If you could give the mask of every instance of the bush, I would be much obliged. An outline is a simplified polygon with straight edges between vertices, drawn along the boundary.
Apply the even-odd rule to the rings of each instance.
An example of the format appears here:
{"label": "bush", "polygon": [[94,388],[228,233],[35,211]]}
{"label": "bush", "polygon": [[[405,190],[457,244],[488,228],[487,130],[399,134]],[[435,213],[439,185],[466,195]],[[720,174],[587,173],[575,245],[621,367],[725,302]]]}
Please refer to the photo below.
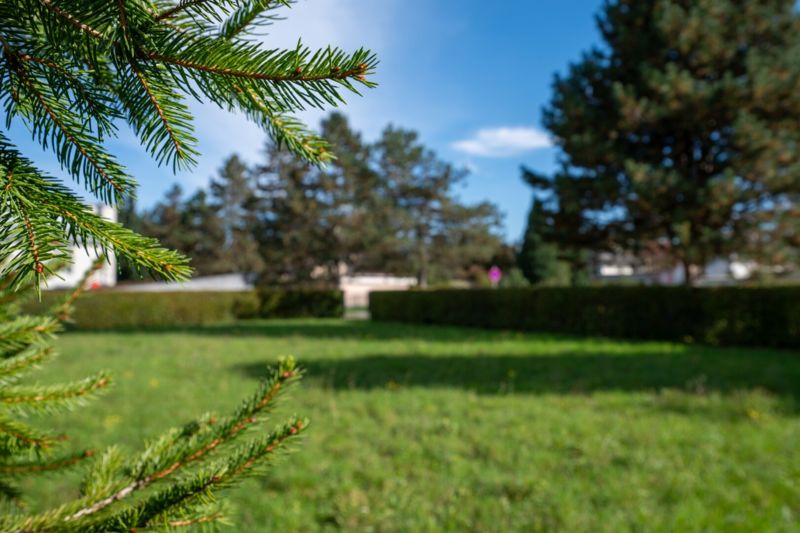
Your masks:
{"label": "bush", "polygon": [[[89,291],[75,303],[74,326],[79,329],[116,329],[199,325],[230,322],[238,318],[243,318],[248,309],[257,310],[258,302],[255,293],[215,292],[165,292],[161,293],[137,292]],[[27,312],[37,313],[64,299],[65,293],[57,291],[43,293],[42,301],[29,304]]]}
{"label": "bush", "polygon": [[337,289],[289,289],[259,288],[258,293],[260,304],[258,316],[265,318],[302,318],[306,317],[325,318],[338,318],[344,316],[344,296],[342,291]]}
{"label": "bush", "polygon": [[389,292],[370,294],[370,310],[373,320],[383,320],[548,332],[621,338],[698,342],[716,345],[752,345],[800,348],[800,287],[757,288],[601,287],[591,288],[550,288]]}

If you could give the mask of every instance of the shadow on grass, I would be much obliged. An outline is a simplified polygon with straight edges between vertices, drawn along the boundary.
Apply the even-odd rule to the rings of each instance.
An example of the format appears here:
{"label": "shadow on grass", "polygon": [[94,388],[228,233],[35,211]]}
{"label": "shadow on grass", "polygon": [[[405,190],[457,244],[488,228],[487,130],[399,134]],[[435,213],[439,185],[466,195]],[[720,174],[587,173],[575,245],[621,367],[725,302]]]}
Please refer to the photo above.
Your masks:
{"label": "shadow on grass", "polygon": [[[500,355],[494,356],[467,356],[377,355],[345,359],[301,360],[309,380],[315,384],[336,389],[367,389],[409,387],[461,388],[483,394],[527,393],[583,394],[598,391],[655,391],[665,389],[678,389],[701,393],[762,390],[780,396],[794,404],[800,397],[800,358],[792,354],[775,352],[745,352],[722,350],[705,350],[697,353],[675,354],[645,352],[627,355],[594,353],[588,354],[569,353],[543,356]],[[256,378],[264,376],[266,364],[236,365],[235,370]]]}

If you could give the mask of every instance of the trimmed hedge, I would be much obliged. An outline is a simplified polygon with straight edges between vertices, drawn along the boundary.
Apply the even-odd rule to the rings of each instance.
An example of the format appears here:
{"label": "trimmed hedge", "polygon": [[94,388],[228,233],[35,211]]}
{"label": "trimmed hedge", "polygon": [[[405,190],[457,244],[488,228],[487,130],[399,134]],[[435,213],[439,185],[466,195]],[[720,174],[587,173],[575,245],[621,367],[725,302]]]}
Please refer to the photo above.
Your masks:
{"label": "trimmed hedge", "polygon": [[[256,309],[258,304],[255,292],[140,292],[88,291],[75,302],[74,327],[81,329],[115,329],[187,326],[230,322],[242,316],[242,309],[247,308]],[[44,292],[42,301],[29,304],[27,312],[38,313],[63,300],[66,294],[62,291]]]}
{"label": "trimmed hedge", "polygon": [[596,288],[550,288],[376,292],[370,294],[370,310],[372,319],[379,320],[546,332],[619,338],[698,342],[716,345],[749,345],[800,348],[800,287],[752,288],[600,287]]}
{"label": "trimmed hedge", "polygon": [[336,289],[287,289],[259,288],[258,293],[260,304],[258,316],[265,318],[303,318],[307,317],[324,318],[338,318],[343,316],[345,309],[343,291]]}
{"label": "trimmed hedge", "polygon": [[[338,290],[304,289],[260,289],[248,292],[119,292],[111,290],[85,292],[76,302],[73,327],[80,329],[126,329],[205,325],[231,322],[237,319],[263,318],[340,317],[344,314],[344,294]],[[63,300],[67,293],[63,291],[48,291],[43,293],[41,302],[32,302],[25,307],[28,313],[40,313]]]}

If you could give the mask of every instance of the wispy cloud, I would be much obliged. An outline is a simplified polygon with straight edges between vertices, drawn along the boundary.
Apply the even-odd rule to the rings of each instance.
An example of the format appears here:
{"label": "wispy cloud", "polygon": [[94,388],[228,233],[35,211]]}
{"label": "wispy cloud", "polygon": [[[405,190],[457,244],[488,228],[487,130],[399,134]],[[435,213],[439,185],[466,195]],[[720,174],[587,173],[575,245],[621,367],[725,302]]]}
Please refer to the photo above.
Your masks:
{"label": "wispy cloud", "polygon": [[452,147],[457,150],[475,156],[500,158],[514,156],[529,151],[551,147],[553,143],[547,134],[535,128],[527,127],[498,127],[478,130],[472,137],[453,143]]}

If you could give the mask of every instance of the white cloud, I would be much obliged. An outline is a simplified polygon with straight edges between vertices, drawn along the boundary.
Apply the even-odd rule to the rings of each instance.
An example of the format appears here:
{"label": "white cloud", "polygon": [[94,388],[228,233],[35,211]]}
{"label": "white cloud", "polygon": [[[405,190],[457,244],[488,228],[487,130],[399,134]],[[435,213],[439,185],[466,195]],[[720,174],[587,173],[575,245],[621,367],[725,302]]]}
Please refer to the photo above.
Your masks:
{"label": "white cloud", "polygon": [[525,127],[500,127],[498,128],[482,129],[470,138],[455,142],[452,146],[457,150],[474,156],[485,157],[511,157],[529,151],[551,147],[553,143],[547,134],[535,128]]}

